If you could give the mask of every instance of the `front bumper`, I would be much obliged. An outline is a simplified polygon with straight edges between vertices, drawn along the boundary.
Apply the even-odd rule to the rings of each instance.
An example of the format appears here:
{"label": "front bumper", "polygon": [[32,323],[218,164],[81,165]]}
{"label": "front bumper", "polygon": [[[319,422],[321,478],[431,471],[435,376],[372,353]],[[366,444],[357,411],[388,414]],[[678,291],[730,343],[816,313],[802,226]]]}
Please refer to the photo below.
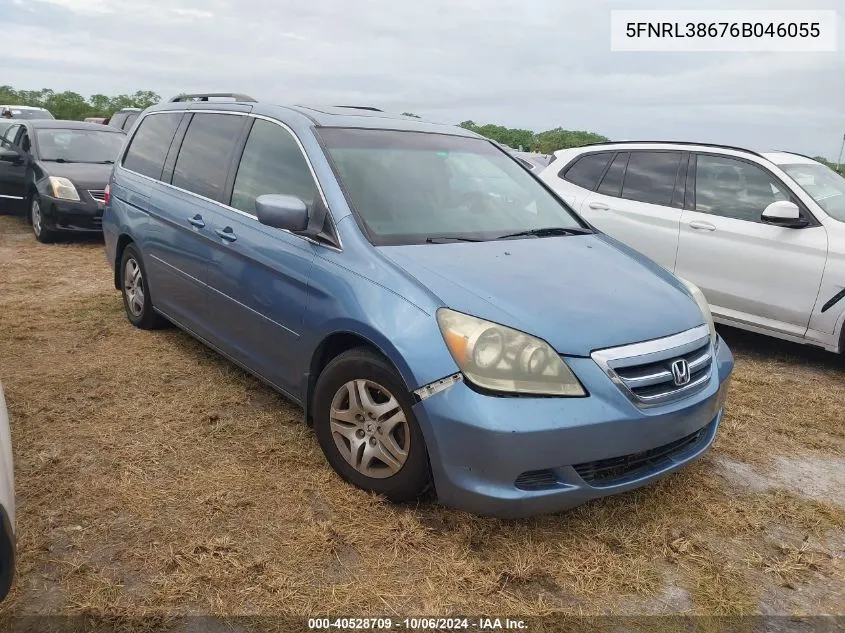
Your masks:
{"label": "front bumper", "polygon": [[0,602],[4,599],[12,585],[15,567],[15,542],[14,533],[7,513],[4,507],[0,504]]}
{"label": "front bumper", "polygon": [[102,204],[93,199],[84,199],[78,202],[64,200],[41,194],[41,207],[44,226],[50,230],[57,231],[79,233],[102,233],[102,219],[103,209]]}
{"label": "front bumper", "polygon": [[674,471],[702,455],[713,443],[721,418],[734,357],[723,341],[716,352],[715,366],[705,390],[674,404],[641,410],[613,384],[591,358],[567,358],[567,362],[591,394],[584,398],[493,397],[477,393],[463,381],[414,405],[414,410],[426,438],[437,495],[442,503],[482,515],[517,517],[565,510],[595,498],[634,489]]}

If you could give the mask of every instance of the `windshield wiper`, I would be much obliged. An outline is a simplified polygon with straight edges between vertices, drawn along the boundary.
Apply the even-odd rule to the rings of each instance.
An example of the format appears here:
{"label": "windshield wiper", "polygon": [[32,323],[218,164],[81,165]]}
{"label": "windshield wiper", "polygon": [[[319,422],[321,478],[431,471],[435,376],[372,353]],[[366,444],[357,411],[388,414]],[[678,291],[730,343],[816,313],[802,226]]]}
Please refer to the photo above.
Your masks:
{"label": "windshield wiper", "polygon": [[554,236],[584,235],[594,233],[590,229],[579,227],[545,227],[507,234],[496,237],[497,240],[526,236],[547,237]]}
{"label": "windshield wiper", "polygon": [[64,158],[59,157],[61,158],[45,158],[41,159],[44,161],[51,162],[63,163],[67,163],[71,162]]}
{"label": "windshield wiper", "polygon": [[425,239],[425,243],[433,244],[446,243],[452,241],[477,242],[483,241],[475,238],[462,237],[454,236],[434,236],[432,237],[428,237]]}

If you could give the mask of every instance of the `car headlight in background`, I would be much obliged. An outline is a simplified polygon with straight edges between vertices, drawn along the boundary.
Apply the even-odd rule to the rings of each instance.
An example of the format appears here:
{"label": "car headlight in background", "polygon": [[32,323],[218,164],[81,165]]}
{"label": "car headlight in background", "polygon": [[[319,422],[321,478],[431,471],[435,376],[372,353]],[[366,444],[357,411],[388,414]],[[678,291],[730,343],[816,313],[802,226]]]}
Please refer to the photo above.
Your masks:
{"label": "car headlight in background", "polygon": [[544,341],[516,330],[442,307],[437,313],[438,324],[449,351],[466,378],[477,386],[493,391],[556,396],[582,396],[587,395],[578,380],[556,352]]}
{"label": "car headlight in background", "polygon": [[74,185],[69,179],[62,177],[51,177],[49,179],[53,197],[60,199],[74,201],[80,201],[79,195]]}
{"label": "car headlight in background", "polygon": [[685,285],[692,295],[699,307],[710,332],[711,341],[715,347],[718,339],[713,318],[708,303],[701,290],[694,284],[684,279],[679,277],[679,280]]}

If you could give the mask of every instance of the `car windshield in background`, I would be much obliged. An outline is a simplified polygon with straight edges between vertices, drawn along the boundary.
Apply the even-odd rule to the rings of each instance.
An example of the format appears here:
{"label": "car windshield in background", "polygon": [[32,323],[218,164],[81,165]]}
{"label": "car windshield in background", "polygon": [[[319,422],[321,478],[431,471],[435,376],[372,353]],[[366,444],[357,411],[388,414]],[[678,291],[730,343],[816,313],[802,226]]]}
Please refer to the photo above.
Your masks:
{"label": "car windshield in background", "polygon": [[372,242],[379,245],[421,243],[432,241],[491,240],[507,235],[545,229],[571,229],[576,232],[584,230],[584,225],[555,197],[542,186],[512,158],[485,140],[450,135],[384,130],[323,128],[320,133],[354,209],[364,225]]}
{"label": "car windshield in background", "polygon": [[46,161],[89,163],[114,163],[126,137],[120,132],[115,132],[79,129],[38,129],[36,131],[39,159]]}
{"label": "car windshield in background", "polygon": [[793,164],[779,166],[795,180],[800,187],[809,195],[832,217],[845,223],[845,179],[831,169],[821,164]]}
{"label": "car windshield in background", "polygon": [[50,112],[45,110],[27,109],[20,109],[10,108],[14,119],[55,119]]}

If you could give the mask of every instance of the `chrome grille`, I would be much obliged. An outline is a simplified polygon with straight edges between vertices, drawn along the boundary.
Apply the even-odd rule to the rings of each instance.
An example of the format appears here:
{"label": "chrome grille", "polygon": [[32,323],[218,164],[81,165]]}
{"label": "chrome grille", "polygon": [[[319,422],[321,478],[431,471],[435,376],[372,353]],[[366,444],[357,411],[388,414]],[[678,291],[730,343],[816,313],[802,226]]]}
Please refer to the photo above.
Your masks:
{"label": "chrome grille", "polygon": [[88,192],[95,201],[101,202],[105,202],[105,190],[88,190]]}
{"label": "chrome grille", "polygon": [[[676,335],[651,341],[593,352],[592,357],[618,387],[640,407],[646,407],[667,404],[695,394],[707,385],[712,373],[713,351],[709,336],[709,328],[705,325]],[[674,363],[679,363],[678,368],[686,366],[687,370],[677,381],[672,368]]]}

